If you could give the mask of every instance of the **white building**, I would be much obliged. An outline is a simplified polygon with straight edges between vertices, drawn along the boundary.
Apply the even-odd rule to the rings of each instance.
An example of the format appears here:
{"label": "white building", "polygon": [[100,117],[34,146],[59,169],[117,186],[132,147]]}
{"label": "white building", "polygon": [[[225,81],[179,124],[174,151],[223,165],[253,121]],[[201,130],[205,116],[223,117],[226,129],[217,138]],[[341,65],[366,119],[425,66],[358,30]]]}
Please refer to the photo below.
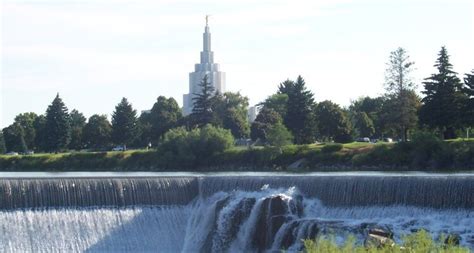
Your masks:
{"label": "white building", "polygon": [[203,35],[203,50],[200,54],[200,63],[195,64],[195,70],[189,74],[189,93],[183,95],[183,114],[187,115],[191,113],[193,108],[193,100],[194,94],[201,92],[201,88],[199,85],[203,79],[206,74],[209,81],[214,87],[216,92],[223,93],[225,92],[225,72],[221,72],[218,64],[214,62],[214,53],[211,49],[211,35],[206,16],[206,22],[205,31]]}

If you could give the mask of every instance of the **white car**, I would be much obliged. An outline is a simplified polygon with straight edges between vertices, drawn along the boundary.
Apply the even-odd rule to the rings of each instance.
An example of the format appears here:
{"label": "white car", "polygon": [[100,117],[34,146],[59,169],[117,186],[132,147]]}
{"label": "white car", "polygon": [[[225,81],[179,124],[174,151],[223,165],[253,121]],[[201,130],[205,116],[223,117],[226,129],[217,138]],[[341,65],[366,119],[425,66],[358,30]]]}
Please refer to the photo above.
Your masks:
{"label": "white car", "polygon": [[14,151],[6,153],[6,155],[11,155],[13,156],[20,155],[16,152],[12,152]]}
{"label": "white car", "polygon": [[117,146],[113,148],[112,147],[112,151],[125,151],[126,149],[126,147],[124,146]]}

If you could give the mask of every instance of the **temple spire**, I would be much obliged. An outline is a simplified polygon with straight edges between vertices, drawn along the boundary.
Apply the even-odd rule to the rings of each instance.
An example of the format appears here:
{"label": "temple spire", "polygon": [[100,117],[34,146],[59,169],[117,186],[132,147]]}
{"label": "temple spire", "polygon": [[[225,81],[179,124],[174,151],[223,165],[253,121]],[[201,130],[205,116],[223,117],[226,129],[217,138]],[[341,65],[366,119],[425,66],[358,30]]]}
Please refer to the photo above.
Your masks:
{"label": "temple spire", "polygon": [[211,37],[210,30],[208,24],[208,19],[210,16],[211,15],[206,15],[206,22],[205,31],[203,35],[203,52],[211,52]]}

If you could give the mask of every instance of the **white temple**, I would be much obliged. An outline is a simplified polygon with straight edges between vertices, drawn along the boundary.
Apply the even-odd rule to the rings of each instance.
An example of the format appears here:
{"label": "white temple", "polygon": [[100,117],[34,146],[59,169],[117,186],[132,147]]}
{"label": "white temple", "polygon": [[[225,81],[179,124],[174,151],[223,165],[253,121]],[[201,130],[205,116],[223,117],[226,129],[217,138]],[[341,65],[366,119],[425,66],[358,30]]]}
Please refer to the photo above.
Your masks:
{"label": "white temple", "polygon": [[205,31],[203,35],[203,50],[200,54],[200,64],[195,64],[195,68],[194,72],[189,73],[189,93],[183,95],[183,114],[187,115],[191,113],[193,108],[193,98],[195,93],[199,93],[201,92],[199,84],[203,79],[206,74],[210,82],[213,86],[215,88],[216,92],[223,93],[225,92],[225,72],[221,72],[219,68],[219,64],[214,63],[214,54],[211,50],[211,34],[209,30],[208,21],[208,16],[206,16],[206,22]]}

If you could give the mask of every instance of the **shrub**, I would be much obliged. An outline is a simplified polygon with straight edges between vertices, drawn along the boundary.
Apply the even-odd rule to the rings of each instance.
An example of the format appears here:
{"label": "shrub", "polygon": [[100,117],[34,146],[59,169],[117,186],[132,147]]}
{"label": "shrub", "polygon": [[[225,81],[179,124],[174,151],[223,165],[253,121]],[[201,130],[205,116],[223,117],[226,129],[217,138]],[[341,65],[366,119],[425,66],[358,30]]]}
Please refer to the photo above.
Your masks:
{"label": "shrub", "polygon": [[187,167],[191,167],[199,165],[199,163],[205,163],[212,156],[232,147],[234,140],[230,131],[221,128],[217,128],[210,125],[207,125],[200,129],[195,129],[191,131],[186,131],[183,127],[169,130],[164,136],[162,143],[158,146],[158,151],[161,155],[160,166],[178,168],[182,166]]}
{"label": "shrub", "polygon": [[267,140],[269,144],[277,147],[281,147],[287,145],[292,144],[293,140],[293,136],[289,130],[281,123],[277,123],[268,130],[267,136]]}
{"label": "shrub", "polygon": [[304,240],[304,252],[311,253],[318,253],[322,252],[327,253],[350,253],[354,252],[393,253],[400,253],[404,252],[417,253],[435,252],[440,253],[450,253],[455,252],[464,253],[468,253],[470,249],[450,244],[445,244],[443,238],[438,241],[434,241],[429,233],[421,229],[420,231],[404,236],[402,240],[401,247],[396,245],[392,247],[389,246],[378,248],[374,246],[367,247],[356,245],[356,239],[352,236],[349,237],[344,244],[340,245],[335,242],[334,238],[326,238],[322,235],[315,240]]}

